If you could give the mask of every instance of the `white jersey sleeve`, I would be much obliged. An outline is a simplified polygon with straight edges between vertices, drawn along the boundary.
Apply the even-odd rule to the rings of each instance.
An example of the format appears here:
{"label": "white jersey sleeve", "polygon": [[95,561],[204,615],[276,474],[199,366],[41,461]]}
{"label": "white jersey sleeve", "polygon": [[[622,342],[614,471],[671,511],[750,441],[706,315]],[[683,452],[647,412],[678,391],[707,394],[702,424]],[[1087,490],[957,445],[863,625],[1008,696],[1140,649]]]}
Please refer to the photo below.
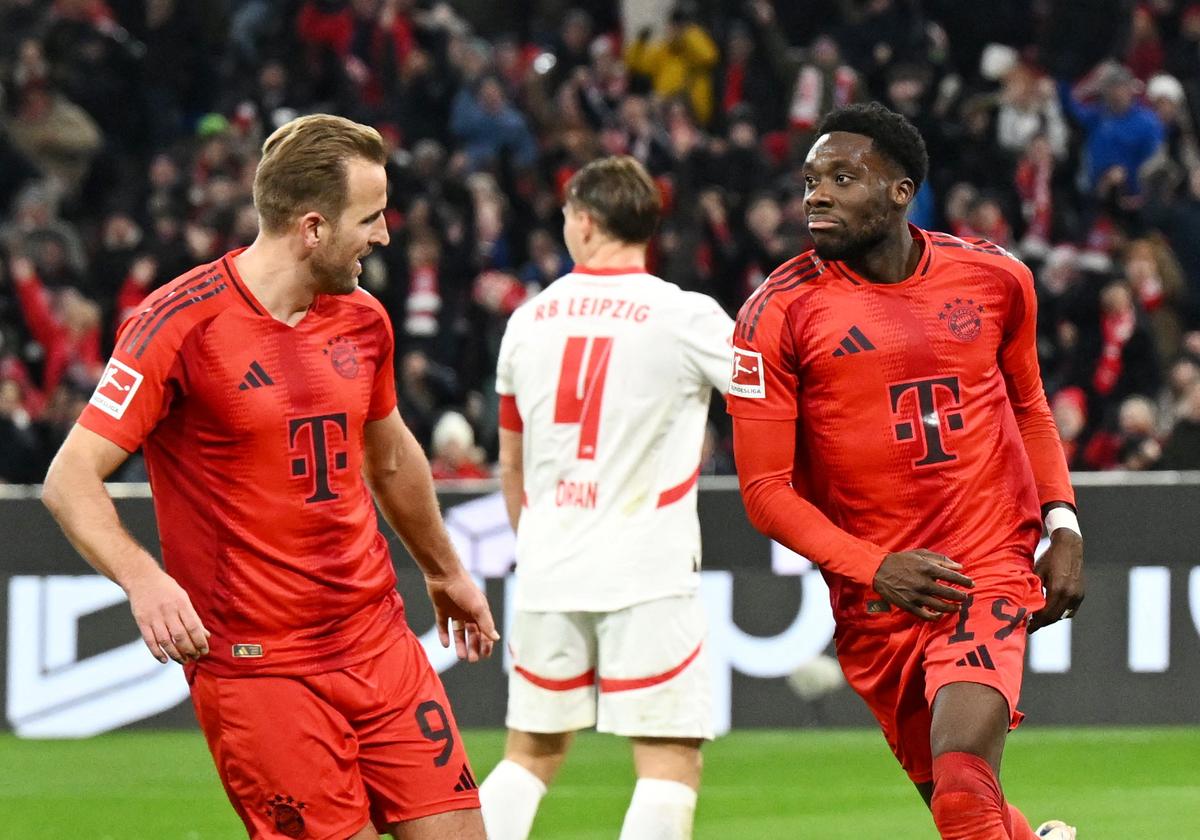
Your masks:
{"label": "white jersey sleeve", "polygon": [[722,395],[727,394],[731,378],[732,336],[735,325],[731,318],[713,298],[699,293],[687,292],[682,295],[685,304],[679,323],[679,337],[685,363],[700,383],[706,383],[717,389]]}
{"label": "white jersey sleeve", "polygon": [[505,332],[498,359],[497,392],[514,397],[521,417],[525,501],[517,536],[517,608],[535,611],[608,611],[657,598],[688,594],[698,586],[700,547],[695,495],[701,449],[713,387],[725,392],[732,367],[732,320],[710,299],[643,273],[603,274],[575,272],[560,279],[514,313]]}

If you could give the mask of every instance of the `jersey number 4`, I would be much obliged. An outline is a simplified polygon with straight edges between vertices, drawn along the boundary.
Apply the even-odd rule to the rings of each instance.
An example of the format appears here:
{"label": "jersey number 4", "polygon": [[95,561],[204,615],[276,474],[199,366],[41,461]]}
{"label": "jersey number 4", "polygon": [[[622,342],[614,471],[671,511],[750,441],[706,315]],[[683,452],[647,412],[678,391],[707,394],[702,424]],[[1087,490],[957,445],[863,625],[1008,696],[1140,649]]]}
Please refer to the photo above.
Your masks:
{"label": "jersey number 4", "polygon": [[554,419],[555,423],[581,425],[577,457],[586,460],[595,460],[603,394],[613,341],[612,337],[588,337],[574,336],[568,338],[560,369]]}

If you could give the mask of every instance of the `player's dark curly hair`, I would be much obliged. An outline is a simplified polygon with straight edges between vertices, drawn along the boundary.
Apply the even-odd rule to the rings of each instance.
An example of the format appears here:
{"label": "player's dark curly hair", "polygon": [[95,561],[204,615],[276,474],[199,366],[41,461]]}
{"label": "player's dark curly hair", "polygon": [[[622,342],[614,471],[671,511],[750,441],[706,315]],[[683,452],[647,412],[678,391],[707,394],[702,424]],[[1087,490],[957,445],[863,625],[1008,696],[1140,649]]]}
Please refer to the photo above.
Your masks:
{"label": "player's dark curly hair", "polygon": [[817,136],[837,131],[859,134],[871,138],[876,149],[899,166],[918,190],[927,176],[929,160],[925,142],[916,128],[908,119],[877,102],[857,104],[835,109],[825,116],[817,130]]}

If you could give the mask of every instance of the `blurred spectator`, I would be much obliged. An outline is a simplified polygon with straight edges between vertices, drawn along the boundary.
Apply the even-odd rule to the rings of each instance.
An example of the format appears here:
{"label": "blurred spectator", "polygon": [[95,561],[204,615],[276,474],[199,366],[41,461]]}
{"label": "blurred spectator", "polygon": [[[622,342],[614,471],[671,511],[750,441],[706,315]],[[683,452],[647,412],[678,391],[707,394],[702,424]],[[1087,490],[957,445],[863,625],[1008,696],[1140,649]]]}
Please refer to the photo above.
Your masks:
{"label": "blurred spectator", "polygon": [[1097,353],[1090,380],[1092,391],[1103,403],[1111,404],[1132,394],[1151,395],[1157,392],[1159,381],[1159,371],[1153,335],[1143,314],[1138,310],[1132,289],[1127,283],[1119,281],[1108,284],[1102,291],[1100,299],[1100,316]]}
{"label": "blurred spectator", "polygon": [[1157,423],[1154,404],[1146,397],[1135,396],[1127,399],[1120,405],[1118,430],[1117,467],[1130,470],[1145,470],[1154,468],[1163,453],[1156,436]]}
{"label": "blurred spectator", "polygon": [[1164,385],[1160,392],[1157,403],[1157,409],[1159,420],[1159,429],[1164,435],[1168,433],[1181,413],[1186,395],[1192,386],[1200,381],[1200,361],[1185,354],[1174,360],[1167,372]]}
{"label": "blurred spectator", "polygon": [[695,18],[695,10],[687,4],[679,4],[670,14],[664,35],[653,40],[651,30],[643,29],[626,49],[625,60],[630,71],[649,77],[655,94],[664,98],[679,94],[684,94],[695,119],[702,126],[708,125],[714,113],[713,71],[719,60],[719,49],[709,33]]}
{"label": "blurred spectator", "polygon": [[1160,151],[1143,166],[1142,178],[1148,192],[1162,192],[1173,193],[1185,179],[1187,171],[1200,166],[1200,152],[1192,121],[1188,113],[1183,86],[1173,76],[1159,75],[1151,79],[1147,87],[1147,99],[1163,126],[1165,139]]}
{"label": "blurred spectator", "polygon": [[1041,137],[1048,144],[1050,152],[1056,160],[1064,160],[1068,150],[1068,129],[1060,108],[1053,80],[1039,76],[1027,65],[1018,65],[1004,77],[996,126],[996,138],[1000,146],[1011,154],[1020,155],[1036,137]]}
{"label": "blurred spectator", "polygon": [[4,123],[7,134],[15,149],[51,179],[58,194],[69,197],[77,196],[102,141],[99,128],[86,111],[50,88],[46,79],[37,79],[27,83],[16,91],[15,114]]}
{"label": "blurred spectator", "polygon": [[0,483],[39,483],[42,477],[41,446],[29,412],[24,405],[22,384],[16,379],[0,376]]}
{"label": "blurred spectator", "polygon": [[1067,387],[1058,392],[1050,402],[1053,415],[1069,469],[1078,469],[1083,466],[1083,446],[1087,424],[1086,396],[1081,388],[1075,387]]}
{"label": "blurred spectator", "polygon": [[42,390],[48,393],[54,392],[65,378],[89,391],[99,379],[103,361],[100,350],[100,308],[73,288],[62,289],[51,304],[50,294],[43,286],[32,261],[24,257],[14,257],[10,264],[11,281],[23,312],[28,329],[40,346],[43,359]]}
{"label": "blurred spectator", "polygon": [[537,146],[525,119],[508,101],[501,82],[496,77],[487,77],[481,80],[476,91],[472,92],[464,87],[455,98],[451,116],[450,129],[454,137],[462,142],[473,170],[502,164],[505,160],[520,168],[529,168],[534,164],[537,154]]}
{"label": "blurred spectator", "polygon": [[1134,291],[1139,308],[1146,314],[1160,361],[1163,366],[1178,355],[1181,347],[1183,328],[1182,321],[1176,307],[1185,290],[1185,281],[1181,267],[1160,236],[1135,239],[1127,246],[1123,259],[1124,276]]}
{"label": "blurred spectator", "polygon": [[458,412],[448,411],[439,418],[432,432],[432,456],[429,462],[434,480],[461,479],[481,479],[491,477],[489,471],[482,464],[483,454],[475,445],[473,429],[464,416]]}
{"label": "blurred spectator", "polygon": [[1165,58],[1165,52],[1160,38],[1156,19],[1149,5],[1139,4],[1133,8],[1130,42],[1125,62],[1136,77],[1144,82],[1162,70]]}
{"label": "blurred spectator", "polygon": [[424,352],[419,350],[410,350],[400,358],[398,367],[397,392],[400,412],[406,424],[426,451],[430,450],[435,419],[457,398],[458,384],[454,371],[442,365],[432,362]]}
{"label": "blurred spectator", "polygon": [[1162,458],[1159,466],[1164,469],[1185,470],[1200,470],[1200,382],[1194,382],[1187,388],[1180,403],[1178,418],[1171,430],[1162,451]]}
{"label": "blurred spectator", "polygon": [[[1138,196],[1140,192],[1139,173],[1141,168],[1158,150],[1163,140],[1163,127],[1156,114],[1136,100],[1140,85],[1128,68],[1121,65],[1108,64],[1101,66],[1073,92],[1067,82],[1060,82],[1060,92],[1065,108],[1082,127],[1085,133],[1087,183],[1097,191],[1105,174],[1119,171],[1119,182],[1128,196]],[[1096,92],[1101,98],[1097,105],[1085,101]]]}
{"label": "blurred spectator", "polygon": [[859,96],[859,81],[856,72],[842,61],[837,42],[831,36],[821,35],[814,40],[809,51],[809,61],[801,65],[794,81],[794,88],[788,113],[791,128],[806,134],[810,133],[829,110],[856,102]]}

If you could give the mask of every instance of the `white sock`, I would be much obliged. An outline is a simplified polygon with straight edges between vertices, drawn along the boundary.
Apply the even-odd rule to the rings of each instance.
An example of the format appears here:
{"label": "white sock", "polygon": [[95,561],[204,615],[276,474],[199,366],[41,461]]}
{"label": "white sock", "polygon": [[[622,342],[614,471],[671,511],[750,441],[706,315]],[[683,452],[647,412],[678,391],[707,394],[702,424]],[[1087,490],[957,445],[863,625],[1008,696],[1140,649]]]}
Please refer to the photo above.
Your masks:
{"label": "white sock", "polygon": [[643,778],[638,780],[618,840],[691,840],[697,792],[687,785],[676,781]]}
{"label": "white sock", "polygon": [[479,788],[482,815],[488,840],[525,840],[528,836],[541,799],[546,793],[546,785],[533,773],[518,763],[504,759],[490,772]]}

